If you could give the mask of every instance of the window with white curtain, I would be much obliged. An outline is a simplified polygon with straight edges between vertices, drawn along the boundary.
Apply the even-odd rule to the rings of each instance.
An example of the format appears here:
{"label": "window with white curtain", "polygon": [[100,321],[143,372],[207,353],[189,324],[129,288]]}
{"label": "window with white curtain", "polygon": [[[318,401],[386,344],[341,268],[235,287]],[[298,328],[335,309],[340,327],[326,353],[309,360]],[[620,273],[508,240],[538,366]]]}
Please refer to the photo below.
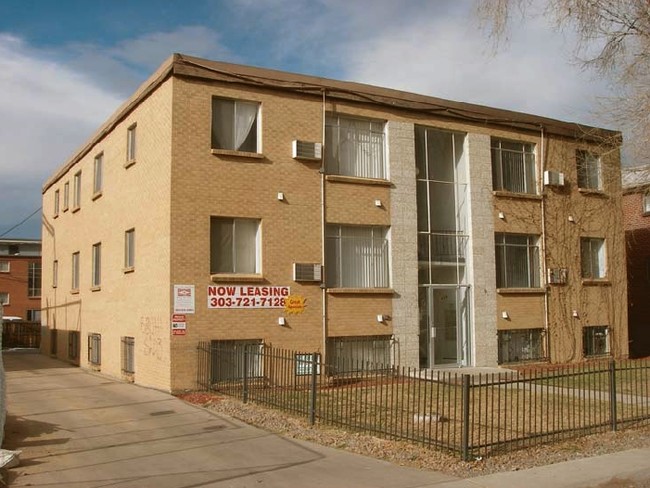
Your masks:
{"label": "window with white curtain", "polygon": [[327,225],[326,252],[326,271],[328,287],[363,288],[390,288],[389,269],[389,248],[388,229],[384,227],[367,226]]}
{"label": "window with white curtain", "polygon": [[534,148],[533,144],[496,139],[492,139],[491,144],[492,167],[493,177],[493,189],[516,193],[537,194]]}
{"label": "window with white curtain", "polygon": [[591,279],[606,278],[606,273],[605,244],[605,240],[601,238],[581,238],[581,263],[582,277],[584,278]]}
{"label": "window with white curtain", "polygon": [[210,217],[210,269],[212,274],[225,273],[257,274],[261,272],[260,253],[260,221],[252,219]]}
{"label": "window with white curtain", "polygon": [[218,149],[231,150],[255,153],[259,151],[258,143],[259,103],[213,97],[212,102],[212,149]]}
{"label": "window with white curtain", "polygon": [[327,174],[333,174],[368,178],[387,179],[385,149],[385,123],[380,121],[329,114],[326,116],[325,139],[325,162]]}
{"label": "window with white curtain", "polygon": [[540,288],[540,269],[538,236],[531,235],[496,233],[495,238],[496,272],[497,288]]}
{"label": "window with white curtain", "polygon": [[601,171],[601,159],[596,155],[587,151],[579,150],[576,153],[578,180],[578,187],[583,189],[600,190],[602,189]]}

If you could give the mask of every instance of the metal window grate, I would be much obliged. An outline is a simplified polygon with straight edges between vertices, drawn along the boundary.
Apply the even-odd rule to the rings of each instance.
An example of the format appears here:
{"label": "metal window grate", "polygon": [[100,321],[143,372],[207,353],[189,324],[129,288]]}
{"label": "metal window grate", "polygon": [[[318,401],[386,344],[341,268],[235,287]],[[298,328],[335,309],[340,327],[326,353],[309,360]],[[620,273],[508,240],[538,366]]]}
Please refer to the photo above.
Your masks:
{"label": "metal window grate", "polygon": [[97,366],[101,365],[101,334],[93,333],[88,335],[88,360],[90,364]]}
{"label": "metal window grate", "polygon": [[135,339],[132,337],[122,337],[121,343],[122,347],[122,352],[121,356],[122,360],[122,372],[125,373],[131,374],[135,373],[134,357],[135,349]]}

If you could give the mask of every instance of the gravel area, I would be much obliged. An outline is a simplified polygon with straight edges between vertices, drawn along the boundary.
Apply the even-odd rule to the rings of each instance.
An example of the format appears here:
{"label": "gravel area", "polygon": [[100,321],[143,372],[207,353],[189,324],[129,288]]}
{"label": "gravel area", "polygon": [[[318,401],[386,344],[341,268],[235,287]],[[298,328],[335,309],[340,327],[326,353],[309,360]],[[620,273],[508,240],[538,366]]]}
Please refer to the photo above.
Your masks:
{"label": "gravel area", "polygon": [[402,441],[387,440],[364,434],[354,433],[324,425],[310,426],[306,419],[295,417],[283,412],[269,409],[253,404],[244,404],[229,397],[205,393],[190,393],[179,396],[184,400],[229,416],[271,432],[292,438],[314,442],[323,445],[381,459],[400,465],[435,471],[462,478],[467,478],[505,471],[512,471],[642,447],[650,447],[650,425],[583,437],[565,441],[528,448],[466,462],[462,461],[456,456]]}

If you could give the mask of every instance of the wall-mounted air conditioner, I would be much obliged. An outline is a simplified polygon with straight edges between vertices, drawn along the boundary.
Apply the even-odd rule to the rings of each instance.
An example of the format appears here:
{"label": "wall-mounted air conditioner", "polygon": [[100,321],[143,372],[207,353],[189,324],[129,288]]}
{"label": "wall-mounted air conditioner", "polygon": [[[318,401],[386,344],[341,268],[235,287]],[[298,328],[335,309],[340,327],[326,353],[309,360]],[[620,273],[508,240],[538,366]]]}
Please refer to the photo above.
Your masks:
{"label": "wall-mounted air conditioner", "polygon": [[292,158],[296,159],[311,160],[322,160],[322,145],[321,143],[296,140],[292,141]]}
{"label": "wall-mounted air conditioner", "polygon": [[568,272],[567,268],[548,268],[547,272],[548,284],[566,284]]}
{"label": "wall-mounted air conditioner", "polygon": [[543,179],[544,181],[544,185],[549,186],[555,186],[562,187],[565,183],[564,178],[564,174],[560,172],[552,171],[544,171]]}
{"label": "wall-mounted air conditioner", "polygon": [[318,263],[293,263],[293,280],[297,281],[320,282],[322,278],[322,266]]}

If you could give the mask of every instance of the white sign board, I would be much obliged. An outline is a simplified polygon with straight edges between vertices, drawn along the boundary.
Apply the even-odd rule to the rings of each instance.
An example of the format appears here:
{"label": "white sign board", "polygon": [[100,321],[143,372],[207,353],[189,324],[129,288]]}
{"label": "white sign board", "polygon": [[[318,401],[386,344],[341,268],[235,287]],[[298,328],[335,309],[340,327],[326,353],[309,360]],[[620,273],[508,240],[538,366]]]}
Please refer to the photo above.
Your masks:
{"label": "white sign board", "polygon": [[174,313],[179,314],[195,314],[195,289],[194,285],[174,285]]}
{"label": "white sign board", "polygon": [[286,299],[290,294],[290,287],[282,286],[263,286],[219,285],[217,286],[208,286],[207,293],[208,302],[207,306],[211,309],[255,309],[284,308]]}

